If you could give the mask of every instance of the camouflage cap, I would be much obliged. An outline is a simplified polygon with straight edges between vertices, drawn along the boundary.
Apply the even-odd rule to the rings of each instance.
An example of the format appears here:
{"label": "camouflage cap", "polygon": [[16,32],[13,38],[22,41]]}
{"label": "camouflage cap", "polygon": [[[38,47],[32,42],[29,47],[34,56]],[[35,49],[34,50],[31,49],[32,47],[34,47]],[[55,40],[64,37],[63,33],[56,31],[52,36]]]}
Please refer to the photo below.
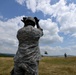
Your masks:
{"label": "camouflage cap", "polygon": [[28,21],[29,20],[34,22],[35,24],[35,19],[32,17],[27,17],[25,21]]}
{"label": "camouflage cap", "polygon": [[23,20],[21,20],[22,22],[31,21],[35,23],[36,23],[34,18],[32,17],[23,17]]}

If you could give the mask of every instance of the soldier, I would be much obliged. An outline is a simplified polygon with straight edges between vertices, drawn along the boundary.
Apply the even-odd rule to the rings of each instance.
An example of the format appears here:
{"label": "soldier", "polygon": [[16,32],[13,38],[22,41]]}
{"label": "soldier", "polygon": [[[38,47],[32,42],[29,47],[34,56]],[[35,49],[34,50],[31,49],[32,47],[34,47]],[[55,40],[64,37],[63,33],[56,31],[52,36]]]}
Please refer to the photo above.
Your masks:
{"label": "soldier", "polygon": [[65,52],[64,57],[67,58],[67,54]]}
{"label": "soldier", "polygon": [[[39,40],[42,35],[43,35],[43,31],[39,25],[39,19],[36,17],[32,18],[34,17],[23,17],[23,20],[20,20],[24,23],[24,27],[18,30],[17,34],[17,38],[19,42],[18,49],[18,50],[14,58],[14,67],[12,71],[11,70],[11,75],[38,75],[38,67],[40,58],[41,58],[39,46]],[[35,24],[37,27],[38,28],[35,28]]]}

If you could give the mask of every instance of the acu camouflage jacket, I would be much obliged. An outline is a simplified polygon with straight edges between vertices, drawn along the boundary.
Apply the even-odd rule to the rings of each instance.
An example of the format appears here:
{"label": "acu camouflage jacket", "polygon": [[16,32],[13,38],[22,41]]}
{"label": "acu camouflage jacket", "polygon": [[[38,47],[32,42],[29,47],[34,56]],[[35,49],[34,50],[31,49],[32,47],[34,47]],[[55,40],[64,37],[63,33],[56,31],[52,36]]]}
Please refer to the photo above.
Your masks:
{"label": "acu camouflage jacket", "polygon": [[24,62],[32,60],[36,61],[40,59],[41,55],[40,56],[39,42],[40,37],[43,35],[43,31],[30,25],[26,27],[24,27],[18,30],[17,34],[17,38],[19,42],[18,49],[18,50],[14,58],[14,61],[17,62]]}

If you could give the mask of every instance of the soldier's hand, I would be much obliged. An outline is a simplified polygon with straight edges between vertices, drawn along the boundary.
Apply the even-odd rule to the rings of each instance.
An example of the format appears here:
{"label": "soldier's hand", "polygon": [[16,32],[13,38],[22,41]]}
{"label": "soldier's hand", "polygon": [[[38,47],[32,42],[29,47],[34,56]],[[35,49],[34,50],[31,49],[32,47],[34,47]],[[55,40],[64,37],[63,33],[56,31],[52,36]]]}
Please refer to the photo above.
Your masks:
{"label": "soldier's hand", "polygon": [[37,17],[34,17],[36,24],[38,24],[39,20]]}
{"label": "soldier's hand", "polygon": [[24,21],[28,18],[24,17],[22,17],[24,18],[20,20],[24,23],[26,22]]}

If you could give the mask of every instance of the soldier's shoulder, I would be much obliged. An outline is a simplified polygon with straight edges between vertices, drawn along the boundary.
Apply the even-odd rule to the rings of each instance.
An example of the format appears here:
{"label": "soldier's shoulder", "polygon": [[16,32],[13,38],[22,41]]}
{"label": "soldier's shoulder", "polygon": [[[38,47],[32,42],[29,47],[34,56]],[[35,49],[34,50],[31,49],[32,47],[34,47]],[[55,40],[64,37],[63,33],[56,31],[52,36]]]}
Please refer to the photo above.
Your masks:
{"label": "soldier's shoulder", "polygon": [[24,27],[20,28],[17,32],[20,32],[24,30]]}

